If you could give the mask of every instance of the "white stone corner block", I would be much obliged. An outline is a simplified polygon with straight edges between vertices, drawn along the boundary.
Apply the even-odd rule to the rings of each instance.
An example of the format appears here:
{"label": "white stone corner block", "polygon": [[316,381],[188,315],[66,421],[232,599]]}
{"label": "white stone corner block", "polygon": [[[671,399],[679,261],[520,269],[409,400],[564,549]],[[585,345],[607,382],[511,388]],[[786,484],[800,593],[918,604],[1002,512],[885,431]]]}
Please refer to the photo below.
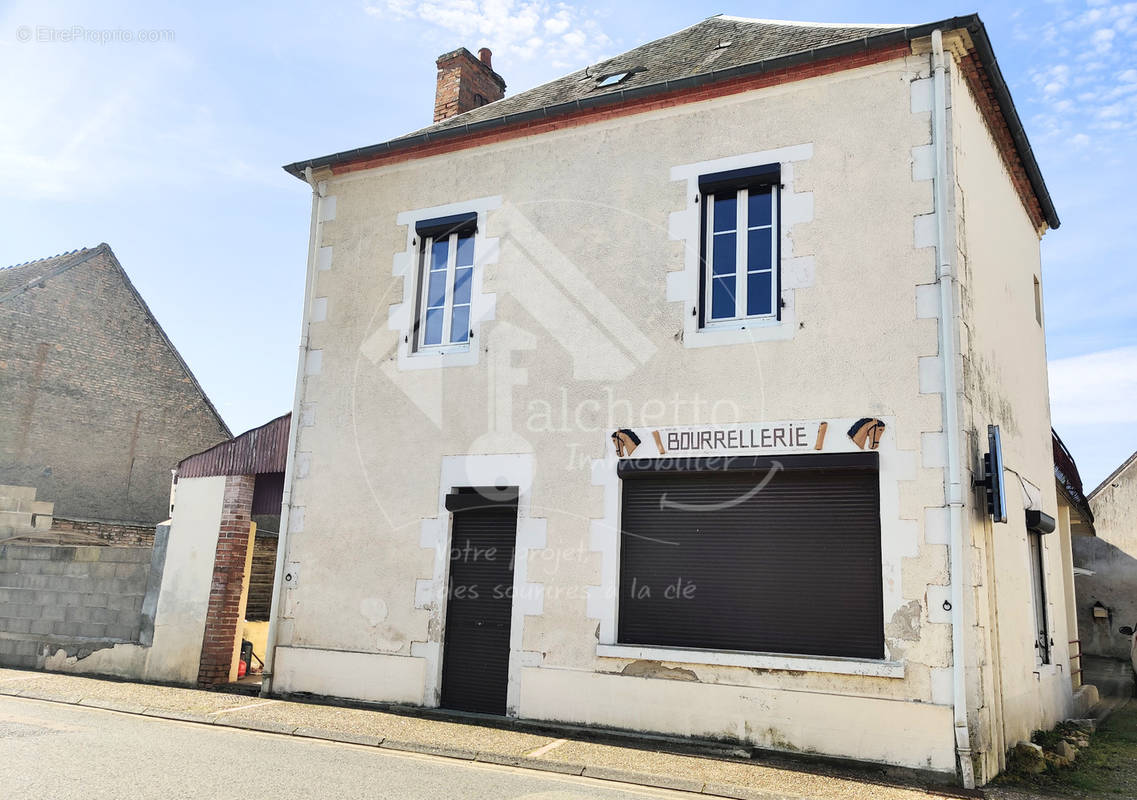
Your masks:
{"label": "white stone corner block", "polygon": [[307,478],[310,472],[312,452],[297,452],[295,467],[297,480]]}
{"label": "white stone corner block", "polygon": [[321,322],[326,321],[327,315],[328,297],[315,297],[312,302],[312,307],[310,317],[310,322]]}
{"label": "white stone corner block", "polygon": [[300,409],[300,427],[311,427],[315,425],[316,403],[308,402],[310,403],[302,403]]}
{"label": "white stone corner block", "polygon": [[666,298],[667,302],[681,302],[687,300],[689,292],[687,287],[688,277],[686,271],[674,271],[666,273]]}
{"label": "white stone corner block", "polygon": [[938,319],[940,307],[940,289],[938,284],[921,284],[916,286],[916,319]]}
{"label": "white stone corner block", "polygon": [[946,602],[950,604],[951,596],[951,587],[946,585],[934,585],[928,585],[926,591],[928,615],[928,622],[938,624],[952,624],[952,611],[944,606]]}
{"label": "white stone corner block", "polygon": [[946,449],[945,438],[942,432],[923,432],[921,436],[921,463],[924,468],[934,468],[941,469],[946,466]]}
{"label": "white stone corner block", "polygon": [[926,544],[945,545],[950,545],[949,513],[946,507],[926,507],[924,511],[924,540]]}
{"label": "white stone corner block", "polygon": [[928,214],[914,216],[914,247],[921,248],[935,247],[937,243],[937,224],[935,212]]}
{"label": "white stone corner block", "polygon": [[607,606],[609,605],[604,587],[600,586],[586,586],[586,618],[600,620],[605,618],[608,614],[608,610]]}
{"label": "white stone corner block", "polygon": [[947,706],[953,705],[954,697],[953,669],[949,667],[930,667],[931,701],[934,705]]}
{"label": "white stone corner block", "polygon": [[446,532],[441,520],[437,518],[421,519],[420,526],[420,548],[436,550],[444,548],[445,544]]}
{"label": "white stone corner block", "polygon": [[415,596],[414,607],[418,609],[434,610],[434,582],[429,579],[418,579],[415,584]]}
{"label": "white stone corner block", "polygon": [[333,246],[323,246],[319,248],[317,256],[317,269],[320,271],[326,271],[330,270],[332,266],[333,250]]}
{"label": "white stone corner block", "polygon": [[399,251],[394,254],[392,260],[392,275],[395,277],[407,277],[410,273],[410,268],[413,263],[413,260],[407,251]]}
{"label": "white stone corner block", "polygon": [[289,516],[289,533],[298,533],[304,531],[305,507],[301,506],[291,506]]}
{"label": "white stone corner block", "polygon": [[912,177],[913,181],[928,181],[934,179],[935,171],[935,155],[934,144],[920,145],[912,148],[913,173]]}
{"label": "white stone corner block", "polygon": [[814,196],[812,192],[787,192],[782,195],[780,214],[782,227],[787,229],[795,224],[812,221],[814,217]]}
{"label": "white stone corner block", "polygon": [[320,217],[320,222],[326,222],[335,220],[337,211],[337,207],[336,196],[324,197],[320,205],[321,212]]}
{"label": "white stone corner block", "polygon": [[944,378],[941,357],[937,356],[923,356],[918,358],[919,390],[921,394],[942,394],[944,386]]}
{"label": "white stone corner block", "polygon": [[305,374],[309,376],[319,375],[322,370],[322,350],[317,349],[315,350],[309,350],[306,357],[305,366]]}
{"label": "white stone corner block", "polygon": [[934,82],[932,78],[923,78],[912,81],[911,86],[911,113],[922,113],[931,112],[933,108],[934,94]]}
{"label": "white stone corner block", "polygon": [[697,204],[682,210],[671,212],[668,218],[668,235],[670,240],[685,240],[693,226],[697,226],[699,209]]}

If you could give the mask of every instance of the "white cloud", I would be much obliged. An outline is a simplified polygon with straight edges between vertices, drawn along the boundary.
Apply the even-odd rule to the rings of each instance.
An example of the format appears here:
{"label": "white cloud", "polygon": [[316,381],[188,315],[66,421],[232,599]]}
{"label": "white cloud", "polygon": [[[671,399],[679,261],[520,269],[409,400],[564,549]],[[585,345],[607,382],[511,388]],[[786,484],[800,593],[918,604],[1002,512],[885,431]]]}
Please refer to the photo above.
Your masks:
{"label": "white cloud", "polygon": [[508,64],[511,60],[528,61],[539,58],[556,63],[587,63],[597,59],[612,42],[599,26],[596,14],[582,7],[545,0],[378,0],[364,7],[369,15],[380,17],[388,16],[403,20],[414,19],[464,40],[456,43],[472,48],[490,46],[499,62]]}
{"label": "white cloud", "polygon": [[1137,346],[1130,346],[1050,361],[1049,374],[1052,418],[1055,426],[1137,422]]}
{"label": "white cloud", "polygon": [[[1054,3],[1052,18],[1044,21],[1024,16],[1016,20],[1016,39],[1036,43],[1038,65],[1028,72],[1034,91],[1033,100],[1047,112],[1032,115],[1038,127],[1031,134],[1040,144],[1060,147],[1072,142],[1081,142],[1085,157],[1112,154],[1133,145],[1122,138],[1137,132],[1137,107],[1133,93],[1137,88],[1137,71],[1131,66],[1137,59],[1137,38],[1131,32],[1137,19],[1137,2],[1114,3],[1103,0],[1072,2],[1063,1]],[[1103,134],[1089,137],[1091,131]]]}

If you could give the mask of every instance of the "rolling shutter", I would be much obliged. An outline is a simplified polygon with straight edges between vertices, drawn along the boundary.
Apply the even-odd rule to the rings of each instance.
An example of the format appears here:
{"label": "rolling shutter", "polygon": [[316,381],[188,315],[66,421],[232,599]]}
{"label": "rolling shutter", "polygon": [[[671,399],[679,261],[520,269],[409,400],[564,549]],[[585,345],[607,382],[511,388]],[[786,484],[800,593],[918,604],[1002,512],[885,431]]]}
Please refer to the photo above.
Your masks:
{"label": "rolling shutter", "polygon": [[739,470],[706,469],[693,458],[683,472],[636,469],[622,470],[622,518],[618,641],[622,644],[879,659],[884,656],[882,577],[877,454],[861,453],[844,460],[828,456],[800,456],[779,458],[785,467],[760,489],[756,489],[769,472],[754,462]]}

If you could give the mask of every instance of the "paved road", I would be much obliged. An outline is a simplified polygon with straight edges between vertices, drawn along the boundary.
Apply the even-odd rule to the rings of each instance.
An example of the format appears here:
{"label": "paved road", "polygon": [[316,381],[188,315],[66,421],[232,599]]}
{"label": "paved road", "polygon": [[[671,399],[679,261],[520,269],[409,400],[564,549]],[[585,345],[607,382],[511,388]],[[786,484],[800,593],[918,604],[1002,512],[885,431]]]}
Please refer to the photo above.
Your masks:
{"label": "paved road", "polygon": [[63,800],[104,798],[138,800],[173,800],[180,798],[272,798],[336,800],[395,798],[410,800],[586,800],[681,800],[700,796],[687,793],[627,787],[607,782],[413,754],[389,753],[370,748],[164,720],[12,697],[0,697],[0,797],[4,800]]}

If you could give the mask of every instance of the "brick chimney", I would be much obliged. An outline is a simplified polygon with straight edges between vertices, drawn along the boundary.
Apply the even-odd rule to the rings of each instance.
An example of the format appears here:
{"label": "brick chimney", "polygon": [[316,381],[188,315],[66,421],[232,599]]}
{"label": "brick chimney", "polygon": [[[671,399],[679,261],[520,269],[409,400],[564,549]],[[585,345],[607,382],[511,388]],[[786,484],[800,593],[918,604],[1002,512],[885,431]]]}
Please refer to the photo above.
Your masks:
{"label": "brick chimney", "polygon": [[478,58],[463,47],[437,57],[437,82],[434,121],[437,122],[497,100],[503,98],[506,85],[502,77],[493,71],[491,64],[492,52],[487,48],[480,48]]}

